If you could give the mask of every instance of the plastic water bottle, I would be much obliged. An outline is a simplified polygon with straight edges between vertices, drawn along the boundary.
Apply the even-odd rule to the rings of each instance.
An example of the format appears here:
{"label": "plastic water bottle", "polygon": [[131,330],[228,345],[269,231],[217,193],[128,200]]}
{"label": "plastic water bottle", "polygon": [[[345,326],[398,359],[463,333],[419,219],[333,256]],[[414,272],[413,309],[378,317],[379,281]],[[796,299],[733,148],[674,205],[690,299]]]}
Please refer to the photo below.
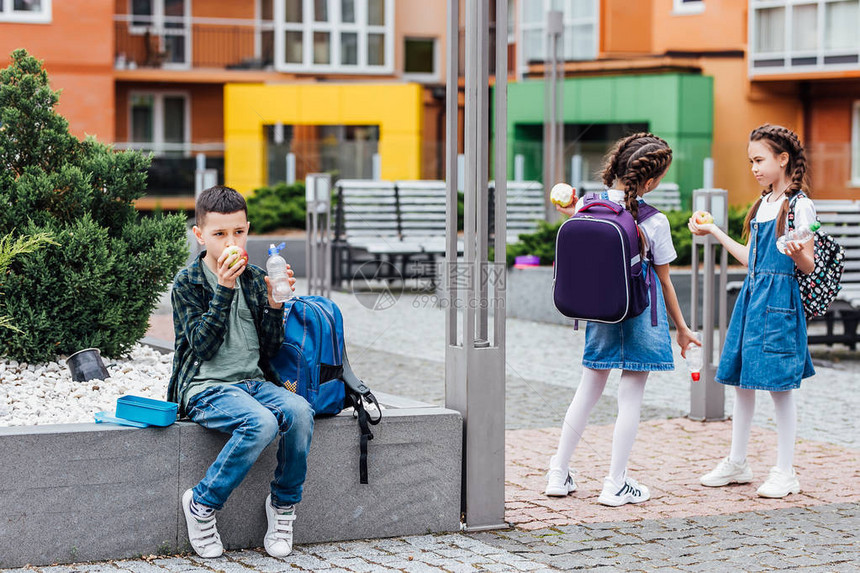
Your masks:
{"label": "plastic water bottle", "polygon": [[[694,381],[700,381],[700,373],[703,366],[703,356],[702,347],[692,342],[686,347],[685,358],[688,370],[690,371],[691,379]],[[701,335],[696,333],[697,340],[701,341]]]}
{"label": "plastic water bottle", "polygon": [[292,290],[287,273],[286,262],[284,258],[279,255],[279,251],[285,247],[285,242],[278,245],[270,244],[268,251],[269,258],[266,263],[267,272],[272,288],[272,297],[274,301],[279,303],[288,300],[292,295]]}
{"label": "plastic water bottle", "polygon": [[777,249],[784,254],[786,253],[786,242],[792,242],[805,243],[812,239],[815,233],[820,227],[820,223],[816,221],[811,224],[811,225],[798,228],[788,232],[777,239]]}

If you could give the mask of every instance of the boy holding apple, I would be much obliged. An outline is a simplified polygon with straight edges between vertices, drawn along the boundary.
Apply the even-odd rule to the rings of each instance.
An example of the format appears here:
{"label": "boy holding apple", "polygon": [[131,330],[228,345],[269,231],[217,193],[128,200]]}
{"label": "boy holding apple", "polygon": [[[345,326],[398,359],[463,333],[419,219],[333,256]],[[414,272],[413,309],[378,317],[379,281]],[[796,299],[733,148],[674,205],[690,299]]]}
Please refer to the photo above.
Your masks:
{"label": "boy holding apple", "polygon": [[[237,191],[222,185],[203,190],[196,203],[194,236],[205,249],[192,264],[178,273],[172,291],[175,344],[173,370],[168,389],[168,400],[179,403],[181,413],[201,425],[231,436],[201,481],[183,494],[182,501],[191,546],[200,557],[219,557],[224,550],[216,527],[215,510],[220,510],[267,445],[279,435],[278,457],[270,492],[264,503],[268,526],[263,545],[269,554],[280,558],[291,553],[296,504],[301,500],[313,427],[313,411],[304,399],[286,389],[268,362],[283,343],[283,304],[273,301],[271,284],[263,269],[249,264],[245,248],[249,226],[245,200]],[[295,282],[292,270],[287,267],[291,288]]]}

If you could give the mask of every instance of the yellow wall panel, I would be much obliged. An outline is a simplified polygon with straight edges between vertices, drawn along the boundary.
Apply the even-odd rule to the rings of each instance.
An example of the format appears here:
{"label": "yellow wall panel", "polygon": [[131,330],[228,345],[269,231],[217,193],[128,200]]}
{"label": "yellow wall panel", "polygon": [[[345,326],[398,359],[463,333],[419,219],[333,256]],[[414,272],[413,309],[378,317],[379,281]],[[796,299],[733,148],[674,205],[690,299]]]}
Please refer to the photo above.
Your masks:
{"label": "yellow wall panel", "polygon": [[422,118],[422,87],[416,84],[312,84],[290,85],[229,84],[225,86],[224,103],[225,123],[225,183],[244,193],[266,184],[264,127],[278,122],[289,125],[378,125],[380,130],[379,149],[382,167],[382,177],[386,179],[420,179]]}

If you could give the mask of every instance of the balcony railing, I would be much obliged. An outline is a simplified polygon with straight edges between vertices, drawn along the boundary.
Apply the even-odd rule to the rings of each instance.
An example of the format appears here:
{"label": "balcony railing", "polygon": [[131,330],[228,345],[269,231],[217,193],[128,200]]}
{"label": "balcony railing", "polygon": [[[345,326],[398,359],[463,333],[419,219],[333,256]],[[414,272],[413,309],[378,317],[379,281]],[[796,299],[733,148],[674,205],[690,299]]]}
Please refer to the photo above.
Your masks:
{"label": "balcony railing", "polygon": [[271,69],[274,59],[274,23],[270,21],[202,19],[167,17],[158,20],[145,16],[117,15],[115,19],[115,64],[118,69],[131,69],[143,67],[172,68]]}
{"label": "balcony railing", "polygon": [[813,0],[801,2],[797,0],[750,0],[749,39],[749,54],[750,76],[759,76],[773,74],[798,74],[828,71],[860,70],[860,0]]}

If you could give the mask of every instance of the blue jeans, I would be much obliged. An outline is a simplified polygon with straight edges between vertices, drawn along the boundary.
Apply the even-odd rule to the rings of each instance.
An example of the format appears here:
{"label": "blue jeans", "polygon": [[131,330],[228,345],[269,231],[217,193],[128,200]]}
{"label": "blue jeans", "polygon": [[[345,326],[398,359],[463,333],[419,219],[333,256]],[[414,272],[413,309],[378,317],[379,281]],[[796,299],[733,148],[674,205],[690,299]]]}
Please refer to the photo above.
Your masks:
{"label": "blue jeans", "polygon": [[204,427],[232,435],[206,473],[205,477],[192,489],[194,502],[220,510],[233,490],[239,485],[262,452],[280,432],[280,436],[274,480],[271,483],[272,502],[278,507],[300,502],[307,469],[307,459],[313,431],[313,410],[304,398],[270,382],[262,381],[247,381],[237,384],[212,386],[189,399],[187,410],[189,418]]}

